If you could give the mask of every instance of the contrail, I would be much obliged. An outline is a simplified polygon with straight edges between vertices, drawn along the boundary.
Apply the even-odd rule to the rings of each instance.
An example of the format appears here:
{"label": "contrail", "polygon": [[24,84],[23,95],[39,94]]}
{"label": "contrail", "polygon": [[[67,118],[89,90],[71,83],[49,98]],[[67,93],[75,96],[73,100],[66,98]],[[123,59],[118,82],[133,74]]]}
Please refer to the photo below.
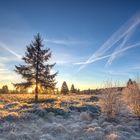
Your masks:
{"label": "contrail", "polygon": [[105,53],[119,41],[128,34],[132,32],[134,28],[135,28],[139,25],[140,21],[140,15],[139,13],[134,16],[126,23],[118,30],[101,46],[94,54],[90,57],[89,58],[79,69],[80,70],[84,68],[87,64],[92,63],[93,60],[96,59],[101,56]]}
{"label": "contrail", "polygon": [[112,63],[115,59],[116,58],[121,55],[120,53],[115,55],[115,52],[119,50],[124,47],[129,39],[132,35],[134,31],[136,28],[137,27],[133,28],[134,29],[130,31],[124,38],[122,42],[114,51],[108,60],[106,64],[106,66],[113,64]]}
{"label": "contrail", "polygon": [[[81,65],[92,63],[103,59],[108,58],[111,56],[112,56],[112,54],[107,55],[103,56],[102,56],[94,59],[87,63],[88,62],[80,62],[74,64]],[[127,50],[135,47],[140,46],[140,42],[137,43],[129,46],[128,46],[119,50],[115,52],[114,53],[113,55],[117,55]]]}
{"label": "contrail", "polygon": [[6,50],[15,56],[19,59],[23,58],[22,57],[22,56],[18,54],[14,51],[12,50],[8,47],[7,46],[7,45],[1,42],[0,41],[0,46],[4,49]]}

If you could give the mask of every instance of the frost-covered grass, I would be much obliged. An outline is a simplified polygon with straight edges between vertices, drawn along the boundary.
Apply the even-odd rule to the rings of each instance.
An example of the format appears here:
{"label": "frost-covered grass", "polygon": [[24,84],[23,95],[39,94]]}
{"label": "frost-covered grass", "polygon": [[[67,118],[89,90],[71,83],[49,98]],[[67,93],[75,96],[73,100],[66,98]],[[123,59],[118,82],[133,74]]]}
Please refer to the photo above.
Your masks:
{"label": "frost-covered grass", "polygon": [[91,105],[100,105],[100,101],[98,102],[94,102],[89,99],[93,99],[93,95],[64,95],[66,96],[58,95],[39,95],[40,101],[36,104],[33,102],[34,96],[33,94],[22,94],[20,95],[8,94],[5,95],[0,95],[0,140],[140,140],[140,130],[139,123],[136,117],[126,108],[125,103],[121,108],[120,115],[118,115],[115,121],[107,121],[104,113],[102,113],[98,116],[96,116],[89,111],[91,110],[82,111],[83,108],[79,111],[72,110],[72,111],[69,110],[69,106],[80,107]]}

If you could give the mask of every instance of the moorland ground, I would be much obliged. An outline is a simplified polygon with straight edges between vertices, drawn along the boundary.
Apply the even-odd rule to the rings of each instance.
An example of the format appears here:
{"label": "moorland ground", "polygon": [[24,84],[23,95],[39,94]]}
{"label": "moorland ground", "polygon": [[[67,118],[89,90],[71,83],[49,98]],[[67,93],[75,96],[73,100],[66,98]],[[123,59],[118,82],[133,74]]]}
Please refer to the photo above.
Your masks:
{"label": "moorland ground", "polygon": [[[121,105],[121,109],[120,114],[116,116],[116,119],[108,121],[105,114],[102,110],[100,102],[102,96],[101,94],[97,95],[78,95],[74,94],[66,95],[52,95],[40,94],[38,103],[34,103],[34,94],[0,94],[0,139],[3,140],[64,140],[129,140],[140,140],[140,133],[139,120],[135,116],[129,109],[125,104]],[[121,98],[122,94],[118,94],[119,98]]]}

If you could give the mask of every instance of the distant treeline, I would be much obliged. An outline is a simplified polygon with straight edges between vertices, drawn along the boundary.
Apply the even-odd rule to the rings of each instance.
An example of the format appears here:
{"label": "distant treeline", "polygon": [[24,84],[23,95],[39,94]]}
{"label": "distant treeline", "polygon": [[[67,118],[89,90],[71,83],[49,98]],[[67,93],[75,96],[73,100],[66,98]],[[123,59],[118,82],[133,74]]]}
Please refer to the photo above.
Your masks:
{"label": "distant treeline", "polygon": [[[105,88],[102,88],[98,89],[90,89],[81,91],[81,94],[101,94],[104,89],[105,91]],[[115,87],[111,88],[112,90],[121,91],[125,88],[123,87]]]}
{"label": "distant treeline", "polygon": [[[86,95],[90,94],[88,95],[93,94],[100,94],[107,88],[93,89],[81,90],[77,88],[75,88],[74,84],[72,84],[70,90],[68,87],[66,82],[65,80],[62,84],[60,91],[58,88],[53,89],[55,90],[49,89],[39,89],[39,93],[42,94],[61,94],[65,95],[72,94],[88,94]],[[20,88],[13,90],[9,90],[8,86],[7,85],[3,85],[1,89],[0,88],[0,93],[3,94],[9,93],[14,94],[30,93],[32,93],[30,94],[34,93],[34,89],[32,92],[27,91],[29,90],[24,88]],[[112,90],[117,91],[121,91],[126,87],[111,87]],[[137,82],[135,81],[131,81],[133,80],[129,79],[126,85],[127,86],[132,85],[130,84],[134,84]]]}

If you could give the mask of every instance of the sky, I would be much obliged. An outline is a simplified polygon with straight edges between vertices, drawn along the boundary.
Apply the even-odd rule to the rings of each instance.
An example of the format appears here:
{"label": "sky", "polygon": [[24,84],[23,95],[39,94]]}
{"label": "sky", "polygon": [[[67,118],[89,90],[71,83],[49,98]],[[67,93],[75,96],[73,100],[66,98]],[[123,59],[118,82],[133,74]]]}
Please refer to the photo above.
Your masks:
{"label": "sky", "polygon": [[40,33],[43,39],[45,47],[51,48],[52,56],[51,62],[57,62],[54,71],[58,71],[58,75],[56,79],[58,82],[57,87],[61,87],[63,81],[67,82],[69,86],[73,83],[77,88],[84,89],[101,87],[104,81],[111,80],[120,84],[118,85],[124,85],[129,78],[134,79],[140,72],[140,0],[66,0],[0,0],[0,86],[7,84],[12,89],[12,83],[14,83],[22,81],[21,77],[14,72],[15,66],[24,62],[20,59],[25,55],[26,45],[30,44],[35,34]]}

